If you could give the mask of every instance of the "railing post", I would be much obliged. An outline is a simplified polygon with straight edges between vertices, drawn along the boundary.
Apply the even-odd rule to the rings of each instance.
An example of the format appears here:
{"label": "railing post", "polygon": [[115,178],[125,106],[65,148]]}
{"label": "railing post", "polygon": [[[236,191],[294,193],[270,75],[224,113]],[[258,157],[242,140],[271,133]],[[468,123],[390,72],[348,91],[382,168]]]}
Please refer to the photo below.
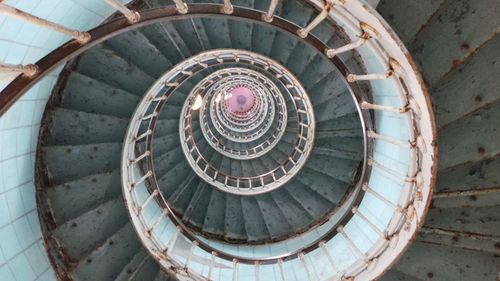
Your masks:
{"label": "railing post", "polygon": [[216,252],[212,251],[211,255],[211,260],[209,270],[207,276],[207,280],[210,281],[212,280],[212,276],[213,270],[215,263],[215,258],[217,254]]}
{"label": "railing post", "polygon": [[117,10],[125,16],[130,23],[136,23],[140,21],[140,14],[137,12],[129,9],[123,4],[117,0],[104,0],[105,2]]}
{"label": "railing post", "polygon": [[297,33],[301,38],[306,38],[311,30],[321,23],[328,15],[329,12],[332,6],[332,2],[331,4],[329,0],[327,2],[320,14],[310,23],[305,27],[298,30]]}
{"label": "railing post", "polygon": [[273,18],[273,15],[276,8],[279,0],[271,0],[267,13],[264,15],[263,16],[263,20],[266,22],[272,22]]}
{"label": "railing post", "polygon": [[89,33],[70,29],[60,25],[38,17],[25,12],[2,3],[0,3],[0,13],[17,18],[23,21],[38,25],[67,35],[73,38],[79,42],[79,43],[84,44],[90,41],[91,37]]}
{"label": "railing post", "polygon": [[0,72],[3,73],[21,73],[25,76],[29,78],[34,77],[39,71],[38,65],[30,64],[25,65],[17,64],[18,65],[0,63]]}
{"label": "railing post", "polygon": [[343,46],[336,49],[327,49],[324,53],[328,56],[326,57],[332,58],[337,55],[341,53],[343,53],[352,50],[361,46],[369,39],[377,37],[379,33],[374,28],[367,24],[361,21],[360,26],[360,30],[361,28],[362,33],[359,37],[359,39],[355,41]]}
{"label": "railing post", "polygon": [[224,2],[223,9],[222,9],[225,14],[232,14],[234,10],[230,0],[224,0]]}
{"label": "railing post", "polygon": [[173,0],[174,4],[175,2],[176,10],[181,14],[186,14],[188,12],[188,8],[185,2],[181,0]]}
{"label": "railing post", "polygon": [[285,281],[285,276],[283,264],[283,260],[281,259],[279,259],[278,262],[279,269],[280,273],[280,277],[281,281]]}
{"label": "railing post", "polygon": [[233,269],[232,277],[232,281],[237,281],[237,266],[238,260],[235,258],[233,258],[232,271]]}

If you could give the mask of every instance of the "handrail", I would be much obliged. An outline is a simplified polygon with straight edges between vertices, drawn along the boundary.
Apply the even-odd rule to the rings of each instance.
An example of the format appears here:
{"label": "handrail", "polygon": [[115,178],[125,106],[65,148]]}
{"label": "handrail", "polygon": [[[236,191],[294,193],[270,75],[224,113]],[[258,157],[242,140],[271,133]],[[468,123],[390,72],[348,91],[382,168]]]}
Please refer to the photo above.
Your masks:
{"label": "handrail", "polygon": [[[230,261],[236,260],[240,263],[251,264],[268,264],[277,263],[280,261],[285,261],[297,258],[300,253],[307,253],[317,249],[320,242],[331,239],[338,231],[334,228],[316,241],[298,251],[281,255],[258,259],[250,259],[233,255],[218,251],[197,238],[195,234],[191,232],[173,212],[167,204],[162,207],[169,210],[168,217],[174,221],[176,225],[182,229],[182,234],[191,241],[196,241],[200,248],[210,253],[215,251],[218,257]],[[300,27],[276,17],[273,20],[273,25],[291,33],[295,33]],[[244,8],[234,7],[233,16],[241,16],[248,18],[250,14],[256,13],[259,15],[250,17],[251,19],[258,18],[262,18],[260,13],[257,11],[248,10]],[[313,36],[308,36],[305,40],[319,50],[323,50],[327,47],[323,43]],[[347,69],[341,61],[336,58],[330,59],[338,68],[346,84]],[[371,122],[365,123],[364,119],[369,120],[370,116],[362,111],[358,104],[356,104],[359,113],[362,118],[361,122],[363,127],[371,128]],[[357,196],[353,203],[355,207],[359,204],[364,193],[358,184],[357,191]],[[369,174],[365,163],[362,170],[360,183],[366,181]],[[355,100],[358,100],[359,95],[354,94],[353,89],[358,93],[361,93],[356,85],[350,84],[350,90]],[[339,223],[344,225],[353,216],[346,213],[343,218]],[[365,151],[365,156],[372,150],[370,143],[365,134],[364,139],[368,145]],[[189,13],[199,6],[205,6],[202,4],[188,5]],[[157,183],[153,178],[152,183]],[[206,5],[209,7],[214,5]],[[166,101],[163,98],[162,102]],[[160,194],[161,198],[164,195]]]}
{"label": "handrail", "polygon": [[[388,227],[388,234],[391,238],[391,247],[386,248],[376,256],[378,263],[369,270],[353,271],[357,278],[373,279],[380,275],[402,252],[408,245],[414,234],[422,224],[423,218],[428,208],[437,170],[436,165],[437,146],[435,145],[436,131],[434,124],[434,119],[424,85],[415,65],[400,42],[394,34],[370,7],[365,6],[358,1],[341,1],[328,11],[328,20],[340,20],[346,25],[342,28],[355,30],[359,23],[365,23],[378,32],[377,36],[363,42],[373,50],[380,50],[376,58],[396,61],[401,67],[400,73],[386,72],[384,76],[352,76],[335,55],[330,61],[338,67],[343,78],[351,77],[349,87],[357,89],[356,81],[365,78],[390,79],[398,86],[410,109],[406,112],[410,125],[414,130],[410,132],[409,146],[413,159],[410,164],[408,177],[414,181],[407,181],[407,195],[402,200],[402,212],[394,217]],[[71,41],[51,53],[35,64],[40,71],[31,77],[20,75],[4,89],[0,95],[0,116],[4,114],[29,88],[56,67],[101,42],[119,33],[165,19],[179,19],[185,16],[178,13],[189,13],[188,16],[209,15],[223,15],[221,5],[213,5],[201,4],[187,5],[182,1],[176,0],[177,7],[169,7],[140,13],[141,19],[133,26],[124,18],[119,18],[89,31],[88,44],[82,45],[76,40]],[[359,112],[363,126],[372,132],[370,139],[364,138],[370,152],[374,141],[378,142],[390,140],[371,128],[371,122],[363,123],[370,118],[369,110],[378,110],[365,105],[365,110]],[[242,18],[262,23],[266,13],[234,6],[231,17]],[[277,17],[271,17],[272,25],[292,34],[298,32],[299,28],[293,24]],[[316,49],[324,51],[329,49],[320,40],[309,34],[304,40]],[[258,265],[266,264],[269,259],[263,262],[253,259],[240,261],[236,257],[219,253],[216,257],[222,257],[234,262],[248,261]],[[281,264],[288,259],[296,258],[300,255],[309,252],[305,250],[283,258],[272,257],[271,262]],[[335,235],[337,230],[332,230],[329,237],[307,249],[323,248],[322,243]],[[149,177],[155,177],[148,172],[130,187],[137,186],[140,181],[148,182]],[[181,225],[169,207],[165,206],[169,217]],[[323,10],[324,3],[316,0],[311,0],[312,5]],[[190,234],[189,230],[183,230],[184,235],[193,242],[197,237]],[[361,182],[366,181],[369,174],[365,164]],[[200,248],[208,251],[212,247],[200,243]],[[335,270],[344,277],[350,277],[346,271]],[[368,262],[373,263],[375,259],[368,259],[361,268],[366,268]],[[354,206],[358,207],[362,197],[358,197]],[[360,95],[353,94],[357,101],[362,99]],[[345,224],[349,220],[347,215],[341,224]],[[368,158],[365,150],[365,163]],[[157,117],[151,116],[150,122]],[[144,137],[150,139],[149,134]],[[384,45],[384,50],[379,49]],[[388,237],[383,237],[385,242]],[[146,155],[144,159],[151,157]]]}

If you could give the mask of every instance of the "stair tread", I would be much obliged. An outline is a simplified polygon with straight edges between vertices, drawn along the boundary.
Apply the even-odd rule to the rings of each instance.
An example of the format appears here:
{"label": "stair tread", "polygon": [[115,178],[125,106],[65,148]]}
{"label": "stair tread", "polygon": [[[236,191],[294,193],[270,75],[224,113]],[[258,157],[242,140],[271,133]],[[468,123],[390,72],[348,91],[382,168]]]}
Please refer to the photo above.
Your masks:
{"label": "stair tread", "polygon": [[64,108],[85,112],[108,115],[124,118],[130,118],[139,100],[138,96],[112,86],[77,72],[73,71],[69,76],[62,94],[62,98],[60,106]]}
{"label": "stair tread", "polygon": [[153,45],[144,34],[137,30],[131,30],[131,31],[123,33],[108,40],[104,44],[111,49],[120,54],[120,56],[138,67],[150,76],[156,78],[160,77],[165,72],[173,65],[163,55],[154,44]]}
{"label": "stair tread", "polygon": [[[50,174],[51,183],[55,185],[60,184],[94,174],[108,172],[118,168],[121,159],[122,143],[99,143],[101,144],[81,145],[73,145],[51,146],[42,147],[42,156]],[[74,163],[79,163],[79,165],[74,165]]]}
{"label": "stair tread", "polygon": [[395,269],[416,279],[427,280],[432,276],[432,280],[476,280],[478,276],[485,280],[496,280],[498,272],[496,266],[497,261],[494,257],[494,254],[462,249],[454,247],[444,246],[439,246],[432,244],[423,243],[417,241],[412,244],[400,261],[396,264]]}
{"label": "stair tread", "polygon": [[51,113],[50,133],[46,141],[48,145],[81,145],[99,143],[119,142],[123,140],[128,126],[129,120],[112,116],[78,111],[61,108],[55,108]]}
{"label": "stair tread", "polygon": [[48,188],[46,192],[56,223],[61,224],[82,214],[96,208],[101,204],[115,198],[118,198],[121,194],[121,184],[120,173],[117,169],[111,172],[91,175],[80,179],[63,183],[63,184]]}
{"label": "stair tread", "polygon": [[76,218],[66,222],[55,229],[52,235],[66,250],[66,253],[72,258],[76,260],[80,260],[88,254],[95,248],[103,243],[111,235],[128,222],[128,216],[121,198],[117,198],[106,202],[100,205],[96,208],[83,214]]}
{"label": "stair tread", "polygon": [[229,193],[226,198],[225,219],[225,232],[228,240],[243,240],[247,239],[247,236],[243,217],[243,213],[242,206],[240,200],[240,196],[233,195]]}
{"label": "stair tread", "polygon": [[76,280],[86,280],[105,281],[114,280],[137,252],[140,249],[141,245],[131,224],[128,223],[107,239],[101,246],[96,248],[85,258],[80,260],[73,273],[72,274]]}
{"label": "stair tread", "polygon": [[249,241],[261,241],[270,237],[270,234],[267,226],[261,213],[259,215],[255,215],[256,210],[260,210],[256,199],[257,198],[244,196],[245,197],[241,197],[241,204],[246,233]]}
{"label": "stair tread", "polygon": [[[416,35],[410,46],[410,50],[422,70],[422,75],[431,87],[435,85],[442,77],[474,52],[474,50],[483,45],[491,39],[493,34],[497,33],[500,20],[498,16],[500,9],[500,5],[490,5],[480,1],[445,1],[436,12],[435,14]],[[478,20],[480,18],[489,20]],[[441,36],[446,33],[448,36]]]}
{"label": "stair tread", "polygon": [[84,53],[78,63],[76,70],[81,73],[108,84],[127,91],[136,95],[141,96],[145,93],[154,82],[154,78],[145,73],[141,69],[127,61],[115,52],[101,46],[98,46],[91,49]]}

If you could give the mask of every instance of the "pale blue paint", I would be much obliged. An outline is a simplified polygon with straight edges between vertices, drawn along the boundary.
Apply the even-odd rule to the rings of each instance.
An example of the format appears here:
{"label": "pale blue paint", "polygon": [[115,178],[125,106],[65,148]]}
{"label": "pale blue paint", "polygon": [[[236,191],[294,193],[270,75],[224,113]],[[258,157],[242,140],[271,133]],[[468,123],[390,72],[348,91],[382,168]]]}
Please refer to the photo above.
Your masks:
{"label": "pale blue paint", "polygon": [[[33,177],[34,173],[34,160],[40,121],[48,98],[62,68],[60,67],[44,78],[26,93],[7,113],[0,118],[0,281],[30,281],[35,280],[44,281],[55,280],[54,274],[49,264],[41,238],[41,232],[36,207]],[[15,64],[25,64],[34,63],[69,39],[67,36],[12,18],[0,15],[0,62]],[[114,12],[103,0],[7,0],[3,3],[71,28],[86,30],[93,28]],[[4,88],[14,77],[0,76],[0,90]]]}

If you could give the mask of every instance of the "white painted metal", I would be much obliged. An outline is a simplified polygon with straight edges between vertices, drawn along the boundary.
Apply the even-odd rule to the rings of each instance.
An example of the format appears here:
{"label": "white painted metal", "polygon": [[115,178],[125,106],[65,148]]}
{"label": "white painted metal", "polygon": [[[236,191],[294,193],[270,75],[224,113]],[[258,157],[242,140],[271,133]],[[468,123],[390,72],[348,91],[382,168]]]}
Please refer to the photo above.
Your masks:
{"label": "white painted metal", "polygon": [[37,17],[25,12],[2,3],[0,3],[0,13],[17,18],[23,21],[38,25],[45,28],[51,29],[58,32],[65,34],[77,40],[79,43],[84,44],[90,41],[91,37],[89,33],[75,30],[67,28],[58,24],[51,22],[42,18]]}

